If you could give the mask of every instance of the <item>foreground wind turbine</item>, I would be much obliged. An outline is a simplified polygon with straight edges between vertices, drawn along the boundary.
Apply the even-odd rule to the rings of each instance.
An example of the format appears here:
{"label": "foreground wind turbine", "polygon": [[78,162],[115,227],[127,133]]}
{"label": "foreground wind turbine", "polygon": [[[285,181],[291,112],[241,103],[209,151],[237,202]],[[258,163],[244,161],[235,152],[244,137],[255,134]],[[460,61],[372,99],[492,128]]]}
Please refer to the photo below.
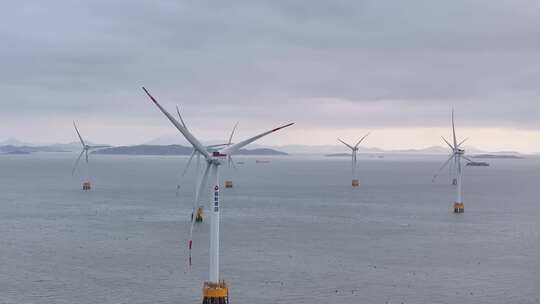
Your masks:
{"label": "foreground wind turbine", "polygon": [[358,179],[356,175],[357,159],[357,153],[359,148],[358,148],[360,144],[369,134],[369,133],[365,135],[354,145],[355,146],[350,145],[339,138],[337,138],[338,140],[349,148],[351,149],[352,153],[351,155],[352,159],[352,165],[351,163],[352,171],[352,187],[358,187],[359,183]]}
{"label": "foreground wind turbine", "polygon": [[86,144],[81,135],[75,123],[75,121],[73,121],[73,125],[80,141],[82,146],[82,150],[77,159],[72,170],[72,175],[74,174],[77,167],[84,153],[85,157],[86,167],[86,180],[83,184],[83,190],[90,190],[91,188],[89,168],[89,164],[88,159],[89,159],[88,154],[89,151],[94,149],[105,148],[110,147],[106,145],[93,145],[93,146]]}
{"label": "foreground wind turbine", "polygon": [[213,152],[209,153],[206,147],[196,138],[192,134],[184,125],[180,123],[160,105],[154,97],[143,87],[143,89],[148,96],[159,109],[192,145],[194,149],[203,157],[206,162],[206,166],[198,187],[198,191],[197,200],[205,189],[211,171],[215,181],[213,189],[213,201],[211,210],[210,233],[210,247],[209,254],[210,258],[209,277],[209,281],[204,283],[203,288],[203,304],[228,304],[228,287],[225,281],[219,281],[219,230],[220,216],[219,193],[219,167],[223,160],[237,152],[243,147],[269,134],[290,126],[295,123],[290,123],[255,136],[235,144],[228,145]]}
{"label": "foreground wind turbine", "polygon": [[452,110],[452,124],[453,140],[452,144],[447,140],[443,136],[442,138],[445,143],[450,147],[451,153],[449,157],[443,164],[436,175],[434,175],[433,180],[437,177],[440,172],[449,164],[453,165],[455,169],[455,179],[457,187],[456,188],[456,197],[454,205],[454,213],[464,213],[464,204],[462,198],[462,167],[461,158],[465,159],[471,162],[472,160],[465,156],[465,150],[461,149],[461,145],[469,138],[465,138],[465,139],[458,143],[456,135],[454,119],[454,110]]}

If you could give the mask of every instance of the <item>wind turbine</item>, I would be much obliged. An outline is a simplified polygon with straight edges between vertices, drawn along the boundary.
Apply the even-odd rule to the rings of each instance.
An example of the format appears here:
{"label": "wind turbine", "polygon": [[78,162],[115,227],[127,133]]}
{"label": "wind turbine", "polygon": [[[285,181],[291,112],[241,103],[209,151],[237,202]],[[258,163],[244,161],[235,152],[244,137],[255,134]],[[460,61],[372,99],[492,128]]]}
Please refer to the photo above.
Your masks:
{"label": "wind turbine", "polygon": [[72,175],[74,175],[76,169],[84,153],[85,157],[86,167],[86,180],[83,184],[83,190],[90,190],[91,188],[89,168],[88,153],[90,150],[110,147],[106,145],[93,145],[93,146],[86,144],[81,135],[75,123],[75,121],[73,121],[73,125],[80,141],[82,146],[82,150],[77,159],[72,170]]}
{"label": "wind turbine", "polygon": [[360,144],[370,133],[368,133],[365,135],[353,146],[349,144],[342,140],[343,139],[337,138],[337,139],[346,146],[351,149],[352,153],[351,152],[352,162],[351,166],[352,168],[352,187],[358,187],[359,183],[358,179],[356,175],[357,159],[357,153],[359,148],[358,148]]}
{"label": "wind turbine", "polygon": [[295,123],[290,123],[260,134],[237,143],[226,146],[210,153],[201,143],[184,125],[180,123],[160,105],[156,99],[143,87],[143,89],[147,95],[158,108],[192,145],[194,149],[203,157],[206,162],[206,166],[204,172],[197,189],[197,200],[205,189],[211,172],[214,178],[213,197],[213,201],[211,210],[210,233],[210,247],[209,254],[210,258],[209,265],[209,281],[205,282],[203,286],[203,304],[228,304],[228,286],[224,281],[220,281],[219,274],[219,250],[220,236],[219,232],[220,216],[219,191],[220,186],[219,179],[219,168],[223,160],[237,152],[243,147],[269,134],[290,126]]}
{"label": "wind turbine", "polygon": [[469,139],[467,138],[458,143],[456,135],[454,117],[454,111],[452,108],[452,125],[453,139],[451,144],[446,138],[442,137],[443,141],[448,145],[451,150],[451,153],[449,157],[443,164],[440,168],[437,174],[434,175],[433,180],[435,180],[439,173],[449,164],[453,165],[455,168],[456,192],[456,196],[454,206],[454,213],[464,213],[464,204],[462,198],[462,167],[461,158],[465,159],[468,161],[473,161],[465,156],[465,150],[460,148],[463,143]]}

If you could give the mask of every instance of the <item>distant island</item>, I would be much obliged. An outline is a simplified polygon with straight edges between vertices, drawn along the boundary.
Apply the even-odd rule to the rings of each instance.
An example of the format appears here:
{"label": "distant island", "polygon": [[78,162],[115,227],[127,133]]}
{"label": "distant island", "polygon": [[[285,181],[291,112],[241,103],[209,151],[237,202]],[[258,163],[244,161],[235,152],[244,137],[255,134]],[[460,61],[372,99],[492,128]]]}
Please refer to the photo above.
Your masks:
{"label": "distant island", "polygon": [[480,155],[475,155],[471,156],[472,158],[485,159],[523,159],[523,157],[515,155],[506,155],[488,154],[478,154]]}
{"label": "distant island", "polygon": [[7,145],[3,146],[0,146],[0,151],[1,153],[12,154],[29,154],[39,152],[70,152],[70,151],[54,147],[48,146],[20,146]]}
{"label": "distant island", "polygon": [[[152,155],[156,156],[169,155],[191,155],[193,148],[179,145],[136,145],[134,146],[123,146],[107,148],[94,151],[93,154],[114,155]],[[287,153],[267,148],[262,148],[258,149],[241,149],[236,155],[262,155],[267,156],[288,155]]]}

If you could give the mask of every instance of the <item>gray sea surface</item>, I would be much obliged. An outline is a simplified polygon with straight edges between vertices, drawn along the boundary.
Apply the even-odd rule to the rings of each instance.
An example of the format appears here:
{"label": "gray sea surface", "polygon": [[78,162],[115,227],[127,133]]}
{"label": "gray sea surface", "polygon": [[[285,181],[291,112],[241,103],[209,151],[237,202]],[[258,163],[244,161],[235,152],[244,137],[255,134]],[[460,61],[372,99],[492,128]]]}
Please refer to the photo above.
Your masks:
{"label": "gray sea surface", "polygon": [[[234,188],[221,190],[222,219],[221,277],[229,282],[231,303],[540,303],[540,159],[490,160],[491,167],[466,167],[464,174],[465,213],[457,216],[451,212],[455,191],[446,172],[433,184],[432,178],[445,156],[387,156],[382,160],[361,155],[359,161],[360,188],[350,188],[350,161],[346,158],[304,157],[258,157],[271,162],[258,164],[253,157],[236,157],[238,171],[222,168],[222,180],[234,180]],[[91,155],[92,191],[82,192],[80,175],[70,176],[76,154],[60,154],[0,155],[0,303],[201,303],[201,287],[208,274],[208,223],[197,224],[195,231],[193,267],[188,268],[186,247],[194,189],[194,170],[189,171],[179,196],[175,196],[178,174],[187,161],[187,157],[159,157]],[[210,202],[208,190],[203,202],[208,206]]]}

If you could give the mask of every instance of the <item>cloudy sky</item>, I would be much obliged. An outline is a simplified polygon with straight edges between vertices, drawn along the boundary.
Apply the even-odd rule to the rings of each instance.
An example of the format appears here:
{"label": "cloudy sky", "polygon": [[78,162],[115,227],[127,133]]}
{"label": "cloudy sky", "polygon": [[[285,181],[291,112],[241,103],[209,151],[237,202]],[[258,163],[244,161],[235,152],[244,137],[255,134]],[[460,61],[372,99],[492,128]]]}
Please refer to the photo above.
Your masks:
{"label": "cloudy sky", "polygon": [[175,130],[146,98],[141,89],[144,84],[169,110],[178,104],[196,136],[210,140],[225,138],[235,122],[240,121],[239,136],[244,137],[289,121],[297,122],[295,127],[260,142],[266,144],[336,144],[335,136],[341,136],[352,141],[368,131],[374,132],[366,145],[387,148],[414,148],[441,144],[439,135],[450,135],[450,108],[455,107],[459,136],[470,137],[470,145],[487,150],[513,150],[540,153],[540,2],[535,0],[373,1],[200,1],[73,0],[21,1],[3,0],[0,15],[0,86],[2,90],[0,117],[0,140],[15,137],[23,141],[42,143],[75,141],[71,120],[76,119],[86,137],[95,142],[117,144],[142,143],[161,136],[176,135]]}

